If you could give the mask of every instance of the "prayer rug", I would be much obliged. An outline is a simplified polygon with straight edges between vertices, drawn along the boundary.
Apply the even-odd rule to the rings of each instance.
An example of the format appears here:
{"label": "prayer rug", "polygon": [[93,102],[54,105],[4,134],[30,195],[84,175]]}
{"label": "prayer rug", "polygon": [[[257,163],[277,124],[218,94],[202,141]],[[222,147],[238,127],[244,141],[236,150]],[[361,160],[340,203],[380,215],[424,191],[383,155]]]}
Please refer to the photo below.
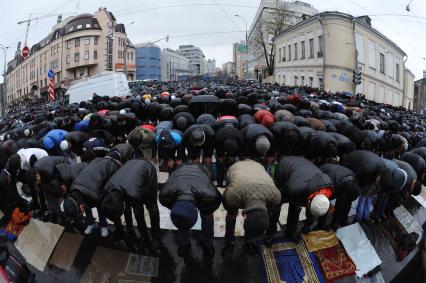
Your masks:
{"label": "prayer rug", "polygon": [[318,231],[313,231],[307,234],[304,234],[303,237],[304,240],[307,248],[309,252],[313,252],[318,250],[332,247],[338,245],[339,243],[337,238],[335,232],[331,231],[317,230]]}
{"label": "prayer rug", "polygon": [[300,283],[304,282],[315,283],[323,283],[325,280],[318,265],[315,260],[314,254],[308,252],[303,242],[298,244],[291,242],[286,242],[280,239],[275,241],[270,249],[262,244],[260,247],[263,261],[262,261],[265,283],[280,283],[284,282],[289,283]]}
{"label": "prayer rug", "polygon": [[413,232],[418,233],[419,237],[416,243],[417,244],[419,243],[421,239],[423,234],[423,230],[419,223],[417,221],[409,212],[403,205],[400,206],[394,209],[393,213],[396,218],[402,226],[403,226],[407,233],[411,233]]}
{"label": "prayer rug", "polygon": [[356,267],[354,263],[346,253],[344,249],[340,243],[338,245],[331,247],[315,251],[314,253],[317,258],[322,271],[327,283],[331,283],[337,280],[347,276],[355,275]]}
{"label": "prayer rug", "polygon": [[49,263],[61,269],[69,271],[74,262],[74,261],[84,237],[81,235],[72,233],[64,232],[50,259]]}

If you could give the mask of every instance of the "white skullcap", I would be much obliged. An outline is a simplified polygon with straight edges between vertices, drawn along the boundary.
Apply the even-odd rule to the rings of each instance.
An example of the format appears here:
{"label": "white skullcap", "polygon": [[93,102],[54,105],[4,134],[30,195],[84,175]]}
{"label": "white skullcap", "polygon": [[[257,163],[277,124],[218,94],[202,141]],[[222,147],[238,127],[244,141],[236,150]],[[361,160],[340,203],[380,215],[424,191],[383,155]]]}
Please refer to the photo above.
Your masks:
{"label": "white skullcap", "polygon": [[126,110],[125,109],[121,109],[119,112],[119,114],[125,114],[126,112]]}
{"label": "white skullcap", "polygon": [[64,151],[68,150],[69,148],[69,143],[65,140],[63,140],[60,144],[60,148]]}
{"label": "white skullcap", "polygon": [[328,212],[330,204],[329,199],[323,194],[318,194],[311,200],[310,209],[311,214],[315,217],[320,217],[324,215]]}
{"label": "white skullcap", "polygon": [[24,135],[27,137],[31,136],[30,135],[30,130],[29,129],[25,129],[24,131]]}

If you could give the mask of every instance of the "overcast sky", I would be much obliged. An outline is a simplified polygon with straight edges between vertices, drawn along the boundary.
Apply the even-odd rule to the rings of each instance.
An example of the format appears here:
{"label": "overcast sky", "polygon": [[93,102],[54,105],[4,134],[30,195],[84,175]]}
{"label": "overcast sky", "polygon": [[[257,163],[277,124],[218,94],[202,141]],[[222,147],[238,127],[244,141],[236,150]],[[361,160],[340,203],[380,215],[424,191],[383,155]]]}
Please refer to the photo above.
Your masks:
{"label": "overcast sky", "polygon": [[[157,43],[161,47],[176,48],[182,44],[193,44],[202,48],[207,59],[216,59],[218,66],[227,61],[232,60],[232,43],[245,39],[245,25],[243,20],[233,15],[238,14],[246,18],[249,26],[255,15],[260,0],[138,0],[134,1],[102,0],[79,1],[75,0],[26,0],[14,1],[0,0],[0,43],[10,47],[8,51],[8,61],[12,58],[18,41],[24,42],[25,25],[17,25],[18,21],[27,19],[31,12],[33,17],[42,17],[48,14],[55,14],[34,22],[31,26],[28,39],[29,46],[37,42],[49,33],[50,29],[56,22],[56,15],[62,13],[64,17],[82,13],[93,13],[102,5],[114,14],[119,22],[126,24],[135,21],[133,25],[128,26],[127,31],[129,37],[133,43],[151,42],[169,35],[170,39],[167,44],[164,40]],[[367,14],[371,16],[373,26],[398,44],[408,55],[407,67],[415,74],[416,79],[421,78],[423,69],[426,69],[426,1],[422,0],[412,0],[410,13],[406,11],[406,6],[411,0],[305,0],[320,11],[339,11],[349,13],[358,16]],[[3,54],[0,52],[0,66],[3,71]]]}

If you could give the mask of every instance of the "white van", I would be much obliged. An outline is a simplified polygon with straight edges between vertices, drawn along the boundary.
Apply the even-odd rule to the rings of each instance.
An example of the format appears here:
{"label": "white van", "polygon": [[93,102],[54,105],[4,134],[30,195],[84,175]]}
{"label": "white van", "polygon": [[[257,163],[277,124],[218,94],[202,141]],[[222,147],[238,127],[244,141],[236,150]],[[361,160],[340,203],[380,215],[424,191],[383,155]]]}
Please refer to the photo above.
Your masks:
{"label": "white van", "polygon": [[126,96],[131,94],[127,79],[123,73],[109,72],[104,72],[94,76],[86,78],[81,79],[72,83],[69,89],[67,90],[66,95],[69,99],[69,103],[78,103],[82,101],[86,101],[92,98],[95,93],[100,96],[107,96],[111,97],[118,96]]}

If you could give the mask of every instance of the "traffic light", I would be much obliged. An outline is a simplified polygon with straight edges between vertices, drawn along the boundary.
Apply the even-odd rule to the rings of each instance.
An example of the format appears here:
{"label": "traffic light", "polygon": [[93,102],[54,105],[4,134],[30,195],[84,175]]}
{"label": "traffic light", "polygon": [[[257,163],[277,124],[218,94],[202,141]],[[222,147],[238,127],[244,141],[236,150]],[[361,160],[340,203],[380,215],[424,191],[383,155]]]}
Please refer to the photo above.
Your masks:
{"label": "traffic light", "polygon": [[361,72],[359,71],[353,71],[353,83],[356,85],[360,85],[361,83]]}

